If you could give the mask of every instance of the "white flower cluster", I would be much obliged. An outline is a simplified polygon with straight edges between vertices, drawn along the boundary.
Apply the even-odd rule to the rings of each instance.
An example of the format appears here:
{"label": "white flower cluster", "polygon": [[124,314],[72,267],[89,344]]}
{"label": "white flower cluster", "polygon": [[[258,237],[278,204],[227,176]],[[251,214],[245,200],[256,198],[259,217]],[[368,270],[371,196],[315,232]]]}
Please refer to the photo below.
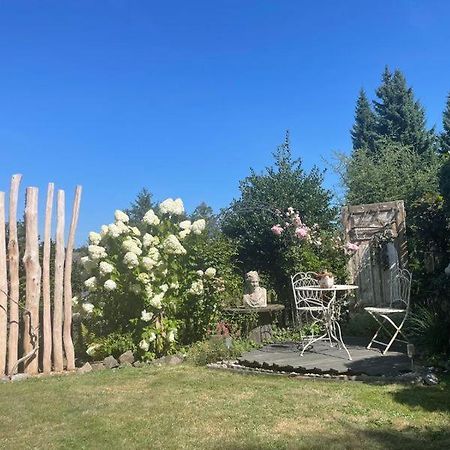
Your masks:
{"label": "white flower cluster", "polygon": [[191,230],[194,234],[198,235],[202,233],[205,229],[206,225],[206,221],[204,219],[200,219],[192,223]]}
{"label": "white flower cluster", "polygon": [[92,231],[92,232],[89,233],[89,240],[91,244],[95,245],[99,245],[102,238],[101,234],[97,233]]}
{"label": "white flower cluster", "polygon": [[97,283],[96,277],[94,276],[95,277],[91,277],[83,282],[86,288],[90,291],[94,291],[96,289]]}
{"label": "white flower cluster", "polygon": [[130,252],[133,253],[138,256],[142,254],[142,251],[140,247],[142,245],[140,241],[139,240],[135,238],[128,237],[123,241],[122,245],[122,249],[126,252]]}
{"label": "white flower cluster", "polygon": [[117,222],[129,223],[129,218],[127,214],[120,210],[116,210],[115,213],[115,218]]}
{"label": "white flower cluster", "polygon": [[105,280],[104,287],[107,291],[112,291],[116,289],[117,287],[117,286],[116,282],[110,279],[106,281]]}
{"label": "white flower cluster", "polygon": [[205,274],[208,278],[212,278],[216,276],[217,270],[215,268],[209,267],[210,268],[206,269]]}
{"label": "white flower cluster", "polygon": [[145,321],[146,322],[150,322],[153,317],[153,313],[149,312],[148,312],[144,309],[141,313],[141,320]]}
{"label": "white flower cluster", "polygon": [[184,206],[182,201],[179,197],[175,200],[171,199],[173,198],[169,198],[165,200],[159,205],[159,210],[163,215],[167,214],[168,215],[182,215],[184,212]]}
{"label": "white flower cluster", "polygon": [[164,292],[162,292],[160,293],[155,295],[151,298],[149,302],[151,306],[157,309],[161,309],[162,307],[162,300],[164,296]]}
{"label": "white flower cluster", "polygon": [[204,287],[203,282],[202,280],[198,280],[193,282],[188,292],[194,295],[202,295],[204,291]]}
{"label": "white flower cluster", "polygon": [[169,254],[186,254],[186,250],[175,235],[169,235],[164,241],[162,245],[164,250]]}
{"label": "white flower cluster", "polygon": [[135,253],[131,252],[127,252],[124,257],[123,260],[124,264],[128,267],[126,268],[132,269],[138,266],[139,265],[139,261],[137,256]]}
{"label": "white flower cluster", "polygon": [[160,241],[159,238],[148,233],[145,233],[145,234],[142,239],[144,248],[147,248],[159,245]]}
{"label": "white flower cluster", "polygon": [[101,261],[99,266],[99,270],[101,275],[104,276],[113,272],[114,270],[114,266],[111,264],[105,261]]}
{"label": "white flower cluster", "polygon": [[96,261],[107,257],[107,254],[105,248],[101,246],[95,245],[89,245],[88,248],[89,255],[91,260]]}
{"label": "white flower cluster", "polygon": [[149,225],[159,225],[160,221],[160,220],[153,210],[151,209],[144,215],[143,220],[143,221]]}

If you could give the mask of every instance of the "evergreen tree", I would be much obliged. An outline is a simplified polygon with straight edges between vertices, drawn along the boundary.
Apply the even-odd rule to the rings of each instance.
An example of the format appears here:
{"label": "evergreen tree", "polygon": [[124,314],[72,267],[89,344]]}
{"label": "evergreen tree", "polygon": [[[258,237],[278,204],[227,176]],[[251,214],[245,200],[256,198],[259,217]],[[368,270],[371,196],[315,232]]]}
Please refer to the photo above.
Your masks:
{"label": "evergreen tree", "polygon": [[447,98],[446,108],[443,114],[443,131],[441,135],[440,144],[440,149],[441,153],[446,153],[450,154],[450,92]]}
{"label": "evergreen tree", "polygon": [[375,117],[368,99],[364,90],[361,88],[355,110],[355,122],[351,131],[353,146],[353,150],[364,148],[372,150],[373,146],[375,122]]}
{"label": "evergreen tree", "polygon": [[376,116],[376,138],[388,138],[393,142],[410,147],[419,154],[433,148],[435,140],[434,130],[427,130],[424,110],[420,103],[415,100],[412,88],[408,87],[404,76],[399,70],[395,70],[392,74],[387,66],[382,77],[382,84],[375,92],[380,101],[374,101],[374,105]]}
{"label": "evergreen tree", "polygon": [[134,225],[142,220],[145,214],[148,210],[153,208],[152,195],[146,188],[143,188],[137,195],[135,200],[131,204],[129,208],[125,210],[130,219],[130,224]]}

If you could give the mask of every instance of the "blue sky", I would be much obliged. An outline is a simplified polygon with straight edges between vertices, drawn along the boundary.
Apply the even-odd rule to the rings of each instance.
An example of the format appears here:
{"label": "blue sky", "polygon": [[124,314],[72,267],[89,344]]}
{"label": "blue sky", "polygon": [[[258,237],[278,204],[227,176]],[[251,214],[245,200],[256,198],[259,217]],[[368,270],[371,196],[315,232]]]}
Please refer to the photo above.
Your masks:
{"label": "blue sky", "polygon": [[[307,169],[315,164],[325,168],[334,150],[348,151],[356,97],[361,86],[372,96],[385,65],[402,70],[426,109],[429,123],[440,129],[445,98],[450,90],[450,1],[311,1],[289,0],[144,1],[43,1],[0,0],[0,150],[2,155],[0,190],[7,191],[12,173],[23,173],[23,186],[39,186],[43,205],[47,181],[66,190],[70,202],[76,183],[84,188],[77,242],[83,242],[89,230],[99,228],[102,223],[111,222],[114,209],[126,207],[144,185],[158,198],[181,197],[190,211],[203,200],[217,210],[239,195],[238,182],[253,168],[260,171],[271,162],[271,153],[282,140],[286,129],[290,130],[295,157],[300,155]],[[327,186],[336,186],[337,178],[329,170],[326,177]]]}

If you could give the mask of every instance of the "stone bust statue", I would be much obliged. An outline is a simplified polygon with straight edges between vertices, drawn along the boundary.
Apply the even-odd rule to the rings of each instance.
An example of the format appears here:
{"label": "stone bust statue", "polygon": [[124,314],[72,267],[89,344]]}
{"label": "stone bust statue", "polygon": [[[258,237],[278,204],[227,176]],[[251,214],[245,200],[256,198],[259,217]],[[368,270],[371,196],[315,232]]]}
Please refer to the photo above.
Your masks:
{"label": "stone bust statue", "polygon": [[246,282],[244,297],[243,298],[244,306],[247,306],[255,308],[260,307],[267,307],[267,292],[265,288],[259,286],[259,281],[260,281],[258,273],[255,271],[251,271],[246,274],[245,280]]}

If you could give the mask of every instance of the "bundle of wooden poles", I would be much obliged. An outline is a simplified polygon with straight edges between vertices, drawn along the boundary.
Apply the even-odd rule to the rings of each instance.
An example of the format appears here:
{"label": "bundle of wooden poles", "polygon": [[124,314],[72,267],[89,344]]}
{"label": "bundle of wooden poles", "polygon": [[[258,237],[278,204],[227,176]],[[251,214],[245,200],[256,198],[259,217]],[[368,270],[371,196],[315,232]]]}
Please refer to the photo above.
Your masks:
{"label": "bundle of wooden poles", "polygon": [[[25,246],[23,260],[26,282],[25,292],[21,292],[19,277],[20,250],[18,238],[17,213],[21,175],[17,174],[12,176],[9,198],[9,216],[6,224],[5,192],[0,192],[0,376],[12,376],[20,369],[33,376],[41,370],[45,373],[75,370],[75,357],[72,336],[72,259],[81,198],[81,186],[76,187],[67,245],[65,247],[65,192],[61,189],[57,193],[55,254],[54,259],[54,279],[51,280],[51,246],[54,184],[48,183],[45,213],[42,265],[39,253],[40,247],[38,225],[38,188],[29,186],[26,190],[25,213]],[[23,348],[19,350],[19,342],[22,342]],[[40,316],[42,316],[42,326],[40,326]],[[42,345],[42,355],[39,354]]]}

